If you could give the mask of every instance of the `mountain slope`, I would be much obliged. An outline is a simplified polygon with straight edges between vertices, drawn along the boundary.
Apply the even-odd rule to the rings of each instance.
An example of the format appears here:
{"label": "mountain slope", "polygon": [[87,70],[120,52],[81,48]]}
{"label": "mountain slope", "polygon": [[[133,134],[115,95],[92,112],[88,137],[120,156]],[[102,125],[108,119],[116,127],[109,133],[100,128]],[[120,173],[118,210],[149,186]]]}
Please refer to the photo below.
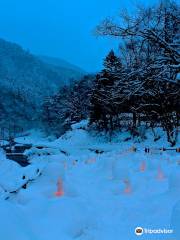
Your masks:
{"label": "mountain slope", "polygon": [[42,61],[37,57],[22,49],[19,45],[5,41],[5,40],[0,39],[0,83],[5,86],[11,89],[16,89],[14,90],[20,89],[24,91],[28,95],[33,98],[38,100],[43,97],[51,94],[55,91],[61,86],[65,83],[67,83],[69,79],[74,78],[78,79],[84,74],[79,71],[72,69],[68,69],[68,63],[67,68],[61,67],[58,65],[48,64],[47,61]]}
{"label": "mountain slope", "polygon": [[68,84],[73,80],[80,79],[84,74],[85,76],[86,72],[80,68],[64,60],[57,58],[55,58],[47,56],[38,56],[38,58],[49,66],[53,72],[54,72],[61,76],[61,80],[64,84]]}
{"label": "mountain slope", "polygon": [[74,70],[75,73],[76,71],[78,75],[78,73],[80,74],[85,73],[85,71],[79,67],[64,60],[60,58],[51,57],[47,56],[38,56],[41,60],[49,64],[59,67],[63,69],[67,69]]}
{"label": "mountain slope", "polygon": [[[73,77],[77,79],[84,75],[79,72],[76,75],[76,71],[67,68],[56,66],[46,63],[42,61],[37,57],[24,50],[23,48],[16,44],[0,39],[0,95],[1,99],[0,110],[0,124],[2,118],[4,123],[8,118],[8,122],[12,122],[12,119],[17,122],[27,118],[26,114],[28,113],[28,119],[31,120],[34,116],[35,110],[37,114],[40,110],[40,105],[45,97],[53,94],[63,85],[69,81]],[[23,107],[21,106],[23,101]]]}

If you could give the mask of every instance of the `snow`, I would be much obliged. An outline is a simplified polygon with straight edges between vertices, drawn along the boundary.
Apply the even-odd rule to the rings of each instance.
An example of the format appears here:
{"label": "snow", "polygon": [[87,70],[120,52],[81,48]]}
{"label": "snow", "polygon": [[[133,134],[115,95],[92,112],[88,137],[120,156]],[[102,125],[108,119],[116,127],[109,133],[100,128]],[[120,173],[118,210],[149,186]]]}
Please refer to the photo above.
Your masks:
{"label": "snow", "polygon": [[72,126],[71,126],[73,130],[78,129],[82,129],[87,127],[88,121],[86,120],[82,120],[82,121],[78,123],[72,124]]}
{"label": "snow", "polygon": [[[160,140],[154,143],[150,132],[147,133],[147,139],[140,143],[138,139],[123,142],[128,135],[127,131],[116,135],[111,142],[107,141],[106,137],[90,133],[86,130],[87,121],[72,126],[72,130],[56,140],[50,140],[34,129],[28,136],[16,139],[17,143],[30,143],[34,146],[41,145],[43,149],[32,148],[25,153],[30,157],[31,165],[23,168],[14,162],[6,159],[4,153],[0,151],[0,187],[0,208],[1,216],[0,239],[12,240],[46,240],[57,239],[70,240],[74,239],[83,240],[109,240],[113,239],[134,240],[138,239],[134,232],[137,226],[149,229],[173,229],[175,234],[144,234],[139,238],[144,239],[180,240],[180,171],[179,167],[180,155],[174,151],[160,151],[159,148],[168,147],[164,134],[161,129],[156,129],[161,136]],[[15,190],[24,183],[23,174],[28,179],[36,179],[27,185],[26,189],[21,188],[16,194],[8,194],[9,198],[5,200],[3,189],[10,191]],[[145,147],[154,148],[149,154],[144,152]],[[93,150],[103,150],[100,155]],[[40,169],[41,175],[37,175],[36,169]],[[61,191],[60,196],[55,195],[57,191]],[[62,153],[63,149],[67,154]]]}
{"label": "snow", "polygon": [[180,201],[178,201],[174,207],[173,209],[172,216],[171,224],[175,231],[176,239],[180,239],[180,225],[179,227],[180,219]]}

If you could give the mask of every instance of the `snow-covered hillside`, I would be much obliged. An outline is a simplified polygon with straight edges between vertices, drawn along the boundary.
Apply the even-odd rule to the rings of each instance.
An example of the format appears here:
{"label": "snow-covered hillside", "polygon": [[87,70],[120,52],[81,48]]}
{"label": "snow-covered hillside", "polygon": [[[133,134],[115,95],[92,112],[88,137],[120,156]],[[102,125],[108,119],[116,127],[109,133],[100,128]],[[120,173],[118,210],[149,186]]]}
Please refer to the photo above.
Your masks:
{"label": "snow-covered hillside", "polygon": [[42,61],[36,56],[31,54],[20,47],[19,45],[0,39],[0,121],[1,127],[8,127],[13,124],[25,128],[27,124],[33,126],[33,120],[39,118],[41,111],[41,104],[46,96],[50,96],[57,92],[63,85],[68,83],[73,77],[75,80],[79,80],[82,77],[84,73],[79,70],[72,69],[71,64],[66,64],[66,68],[60,66],[60,62],[58,66]]}
{"label": "snow-covered hillside", "polygon": [[58,73],[61,76],[63,83],[68,84],[69,84],[71,80],[74,80],[79,79],[85,75],[86,74],[87,74],[84,70],[64,60],[63,59],[46,56],[38,56],[42,61],[49,65],[53,71]]}
{"label": "snow-covered hillside", "polygon": [[63,76],[64,68],[58,71],[58,67],[56,66],[57,70],[53,70],[53,64],[49,64],[40,60],[39,58],[31,54],[23,49],[18,45],[13,43],[8,42],[0,38],[0,81],[1,87],[5,87],[10,89],[15,92],[21,92],[30,99],[37,102],[45,96],[53,94],[56,90],[60,88],[63,84],[68,82],[68,79],[74,78],[78,79],[84,74],[74,70],[69,69],[69,76],[68,73],[68,66],[67,64],[66,74]]}
{"label": "snow-covered hillside", "polygon": [[[124,240],[147,239],[180,240],[180,212],[179,208],[180,194],[180,153],[173,151],[162,151],[158,148],[168,147],[163,131],[158,130],[162,138],[154,144],[150,131],[148,135],[148,139],[143,142],[124,141],[128,136],[128,132],[122,132],[109,143],[105,137],[92,134],[86,130],[86,121],[77,124],[73,125],[72,129],[56,141],[45,137],[40,132],[34,131],[28,136],[15,139],[20,143],[32,143],[40,148],[34,147],[26,152],[32,164],[25,168],[21,168],[15,163],[6,159],[1,151],[0,172],[1,198],[0,203],[1,220],[0,239],[12,240],[48,240],[55,239],[70,240],[74,239],[83,240]],[[175,233],[157,234],[144,234],[140,237],[134,234],[136,226],[148,229],[172,229]],[[27,183],[27,188],[23,188],[14,193],[8,192],[18,189],[28,179],[35,179]],[[144,148],[149,147],[151,152],[145,153]],[[36,174],[38,169],[41,174]]]}

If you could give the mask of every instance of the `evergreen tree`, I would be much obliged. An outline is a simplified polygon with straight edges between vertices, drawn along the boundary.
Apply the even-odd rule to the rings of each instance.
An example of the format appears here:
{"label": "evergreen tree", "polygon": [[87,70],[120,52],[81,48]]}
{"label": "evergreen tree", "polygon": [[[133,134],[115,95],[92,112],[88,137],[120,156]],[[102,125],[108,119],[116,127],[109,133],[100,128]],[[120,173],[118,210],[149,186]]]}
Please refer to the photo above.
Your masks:
{"label": "evergreen tree", "polygon": [[112,49],[105,59],[103,64],[105,68],[101,73],[97,75],[94,87],[91,96],[91,104],[90,121],[91,125],[94,121],[98,125],[99,129],[108,131],[108,130],[112,131],[119,125],[118,121],[119,109],[120,108],[119,103],[123,93],[122,89],[124,85],[124,81],[125,73],[123,66],[120,59],[115,55]]}

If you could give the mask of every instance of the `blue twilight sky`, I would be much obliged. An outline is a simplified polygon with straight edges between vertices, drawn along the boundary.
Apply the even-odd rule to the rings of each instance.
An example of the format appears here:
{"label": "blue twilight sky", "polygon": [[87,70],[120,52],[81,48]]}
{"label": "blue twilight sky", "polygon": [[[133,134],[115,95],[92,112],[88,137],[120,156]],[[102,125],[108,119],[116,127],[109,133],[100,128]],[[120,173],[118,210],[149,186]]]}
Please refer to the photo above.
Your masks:
{"label": "blue twilight sky", "polygon": [[[32,53],[62,58],[82,68],[87,71],[93,72],[99,70],[102,65],[102,60],[110,49],[117,46],[118,42],[111,39],[101,38],[97,38],[93,36],[92,32],[96,25],[107,16],[119,15],[120,9],[127,8],[131,10],[134,5],[138,0],[0,0],[0,37],[10,41],[18,43],[26,49],[29,49]],[[154,2],[157,0],[146,0],[146,2]]]}

